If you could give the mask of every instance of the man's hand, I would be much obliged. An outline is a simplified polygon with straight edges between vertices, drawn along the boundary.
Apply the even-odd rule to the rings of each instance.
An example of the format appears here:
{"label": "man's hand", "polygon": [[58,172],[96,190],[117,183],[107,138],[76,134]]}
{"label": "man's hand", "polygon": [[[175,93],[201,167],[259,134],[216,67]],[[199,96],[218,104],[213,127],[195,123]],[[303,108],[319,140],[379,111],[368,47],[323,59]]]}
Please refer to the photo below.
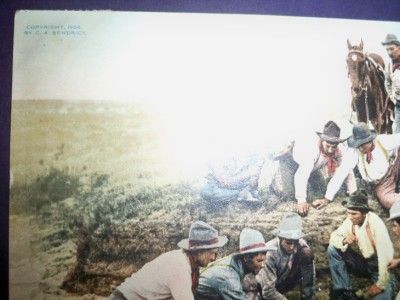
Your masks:
{"label": "man's hand", "polygon": [[299,215],[303,217],[307,216],[309,208],[309,204],[306,202],[301,202],[297,204],[297,211]]}
{"label": "man's hand", "polygon": [[312,202],[312,206],[317,209],[320,209],[326,206],[327,204],[328,206],[329,201],[327,199],[323,198],[321,199],[317,199]]}
{"label": "man's hand", "polygon": [[346,244],[350,245],[355,242],[357,242],[357,237],[352,233],[350,233],[343,241],[343,245],[347,245]]}
{"label": "man's hand", "polygon": [[398,267],[400,263],[400,259],[392,259],[388,264],[388,270],[392,270]]}
{"label": "man's hand", "polygon": [[374,284],[370,286],[367,291],[368,291],[368,295],[371,297],[373,297],[381,293],[383,290],[375,284]]}

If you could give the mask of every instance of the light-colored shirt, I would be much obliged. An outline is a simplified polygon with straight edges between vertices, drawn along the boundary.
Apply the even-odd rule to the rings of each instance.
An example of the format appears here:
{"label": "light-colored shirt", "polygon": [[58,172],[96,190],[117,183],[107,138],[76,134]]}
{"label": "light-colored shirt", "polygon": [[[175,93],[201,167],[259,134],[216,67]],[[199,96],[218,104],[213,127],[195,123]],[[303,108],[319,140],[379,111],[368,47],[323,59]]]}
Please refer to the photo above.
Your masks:
{"label": "light-colored shirt", "polygon": [[[394,72],[390,72],[389,78],[386,78],[385,83],[385,87],[388,94],[391,100],[395,102],[396,101],[400,101],[400,70],[398,67]],[[391,64],[389,64],[389,68],[391,69],[392,68]]]}
{"label": "light-colored shirt", "polygon": [[245,300],[246,296],[243,290],[242,283],[245,274],[241,260],[238,256],[231,255],[220,259],[210,264],[203,270],[200,273],[199,285],[197,289],[196,298],[211,300]]}
{"label": "light-colored shirt", "polygon": [[379,145],[377,141],[372,152],[372,160],[369,164],[366,159],[366,154],[362,154],[357,148],[349,148],[344,157],[342,163],[329,182],[325,198],[329,200],[333,200],[337,192],[341,186],[349,171],[353,170],[356,165],[357,165],[363,179],[369,182],[373,182],[382,178],[387,172],[390,165],[388,158],[394,156],[396,150],[400,145],[400,133],[387,135],[378,135],[375,140],[379,141]]}
{"label": "light-colored shirt", "polygon": [[[313,171],[326,167],[327,163],[327,159],[321,154],[319,147],[319,139],[317,139],[313,142],[305,143],[296,143],[293,149],[293,158],[299,165],[299,166],[295,174],[294,182],[295,188],[295,197],[299,203],[306,202],[307,192],[307,186],[310,175]],[[345,177],[348,175],[347,185],[348,183],[348,189],[350,193],[356,191],[356,185],[355,178],[352,168],[347,173]],[[343,144],[339,144],[338,147],[340,154],[335,157],[338,163],[338,167],[341,164],[343,153],[347,152],[347,148]]]}
{"label": "light-colored shirt", "polygon": [[[266,258],[266,262],[264,267],[256,276],[257,281],[260,283],[262,290],[262,295],[263,299],[275,300],[286,300],[287,298],[283,295],[276,289],[276,285],[278,285],[285,281],[290,272],[293,265],[294,258],[297,251],[297,247],[292,254],[288,254],[284,252],[281,248],[279,244],[279,238],[277,237],[267,243],[267,245],[275,248],[277,250],[272,250],[267,252]],[[304,239],[300,239],[298,247],[309,247]]]}
{"label": "light-colored shirt", "polygon": [[[383,221],[379,217],[379,216],[372,212],[367,212],[365,221],[361,226],[355,225],[353,230],[353,225],[349,218],[346,218],[342,225],[331,234],[330,240],[330,244],[343,252],[347,250],[349,244],[343,245],[343,241],[349,234],[354,233],[357,238],[357,244],[364,258],[369,258],[376,254],[378,261],[378,269],[379,273],[377,285],[384,290],[389,282],[389,274],[387,267],[389,261],[393,259],[394,250],[386,227]],[[371,237],[375,245],[375,249],[368,235],[367,226],[369,226]]]}
{"label": "light-colored shirt", "polygon": [[117,289],[123,293],[128,300],[136,300],[139,296],[145,299],[158,300],[170,299],[181,300],[190,300],[194,299],[192,291],[191,267],[189,259],[182,249],[178,249],[163,254],[146,264],[137,272],[133,274],[122,283]]}

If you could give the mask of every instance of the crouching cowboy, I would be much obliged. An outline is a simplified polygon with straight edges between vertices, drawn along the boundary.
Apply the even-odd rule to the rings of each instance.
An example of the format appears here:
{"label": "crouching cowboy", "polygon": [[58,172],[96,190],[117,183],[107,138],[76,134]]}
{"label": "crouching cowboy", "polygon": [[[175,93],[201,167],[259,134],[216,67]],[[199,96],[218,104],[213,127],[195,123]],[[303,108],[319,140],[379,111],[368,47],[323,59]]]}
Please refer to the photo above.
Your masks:
{"label": "crouching cowboy", "polygon": [[217,252],[217,248],[221,247],[226,244],[227,240],[226,236],[218,236],[218,232],[211,226],[201,221],[196,221],[191,225],[189,233],[189,238],[181,240],[178,245],[181,249],[168,252],[163,254],[152,261],[146,264],[137,272],[123,282],[110,296],[108,300],[128,300],[165,299],[186,300],[194,299],[193,292],[197,287],[199,276],[199,267],[206,267],[208,264],[216,259]]}
{"label": "crouching cowboy", "polygon": [[273,232],[278,236],[267,243],[267,246],[276,249],[267,252],[265,267],[259,273],[256,277],[256,279],[261,288],[262,299],[277,300],[283,300],[288,299],[283,295],[300,283],[301,290],[301,299],[314,299],[315,272],[314,261],[314,256],[311,249],[303,238],[302,225],[301,217],[294,212],[285,216],[281,221],[278,228]]}
{"label": "crouching cowboy", "polygon": [[242,284],[244,276],[249,273],[257,274],[262,268],[264,264],[266,255],[266,251],[272,249],[266,246],[265,241],[261,233],[256,230],[245,228],[240,235],[240,249],[239,253],[227,256],[211,264],[201,272],[199,283],[195,299],[200,300],[245,300],[246,296]]}
{"label": "crouching cowboy", "polygon": [[[370,278],[374,283],[367,288],[368,297],[375,299],[391,299],[396,280],[393,274],[389,273],[387,269],[387,265],[393,258],[393,246],[386,227],[383,221],[369,208],[367,194],[363,191],[359,191],[349,197],[348,201],[341,202],[347,209],[347,217],[340,227],[334,231],[331,235],[329,246],[327,251],[332,279],[332,292],[331,299],[336,299],[340,297],[343,299],[357,299],[352,290],[349,273],[353,273],[357,276]],[[359,250],[360,254],[355,250]]]}

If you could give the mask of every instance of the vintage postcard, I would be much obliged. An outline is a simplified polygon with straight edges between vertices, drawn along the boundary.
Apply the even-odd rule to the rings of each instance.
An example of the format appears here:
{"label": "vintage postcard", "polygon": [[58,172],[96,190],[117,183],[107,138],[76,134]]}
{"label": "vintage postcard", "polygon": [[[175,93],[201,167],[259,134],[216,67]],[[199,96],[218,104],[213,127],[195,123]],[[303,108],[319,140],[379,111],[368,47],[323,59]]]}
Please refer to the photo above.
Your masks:
{"label": "vintage postcard", "polygon": [[[379,70],[381,85],[392,61],[382,43],[389,33],[400,37],[400,24],[395,22],[257,15],[96,11],[26,11],[16,12],[14,36],[11,131],[10,230],[10,299],[106,299],[124,279],[161,254],[178,248],[177,243],[188,236],[190,224],[198,220],[206,222],[228,237],[228,244],[219,250],[219,258],[239,251],[239,234],[245,226],[259,230],[267,242],[275,237],[273,233],[284,215],[297,209],[296,199],[272,199],[270,192],[279,171],[279,154],[286,154],[299,144],[314,145],[329,120],[340,126],[340,136],[344,139],[352,135],[352,129],[358,118],[353,97],[367,85],[354,86],[350,63],[356,63],[359,55],[367,61],[372,53],[381,58],[368,66]],[[346,219],[346,211],[337,200],[318,210],[310,206],[308,214],[301,219],[306,241],[314,253],[317,279],[314,284],[316,299],[330,299],[331,276],[326,251],[331,233]],[[217,169],[229,173],[240,164],[250,167],[256,160],[260,171],[255,190],[247,194],[219,194],[206,190]],[[384,98],[386,104],[377,112],[381,119],[367,118],[367,124],[391,135],[393,102]],[[389,228],[388,213],[370,192],[369,203]],[[286,293],[287,299],[300,299],[299,286]],[[356,281],[353,288],[362,290],[371,284],[366,281]],[[396,248],[396,236],[392,240]]]}

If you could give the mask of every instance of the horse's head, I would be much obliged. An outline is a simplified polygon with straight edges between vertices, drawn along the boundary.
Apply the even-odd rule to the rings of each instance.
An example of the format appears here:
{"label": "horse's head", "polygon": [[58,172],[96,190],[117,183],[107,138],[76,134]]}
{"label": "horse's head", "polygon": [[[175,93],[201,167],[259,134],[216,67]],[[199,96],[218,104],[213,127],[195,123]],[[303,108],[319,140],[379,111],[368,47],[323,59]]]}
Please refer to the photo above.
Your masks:
{"label": "horse's head", "polygon": [[351,88],[353,97],[360,95],[362,91],[363,85],[367,70],[366,60],[367,58],[366,54],[364,54],[363,49],[363,42],[362,39],[359,45],[351,45],[348,39],[347,42],[349,52],[347,56],[346,63],[347,63],[348,75],[351,81]]}

